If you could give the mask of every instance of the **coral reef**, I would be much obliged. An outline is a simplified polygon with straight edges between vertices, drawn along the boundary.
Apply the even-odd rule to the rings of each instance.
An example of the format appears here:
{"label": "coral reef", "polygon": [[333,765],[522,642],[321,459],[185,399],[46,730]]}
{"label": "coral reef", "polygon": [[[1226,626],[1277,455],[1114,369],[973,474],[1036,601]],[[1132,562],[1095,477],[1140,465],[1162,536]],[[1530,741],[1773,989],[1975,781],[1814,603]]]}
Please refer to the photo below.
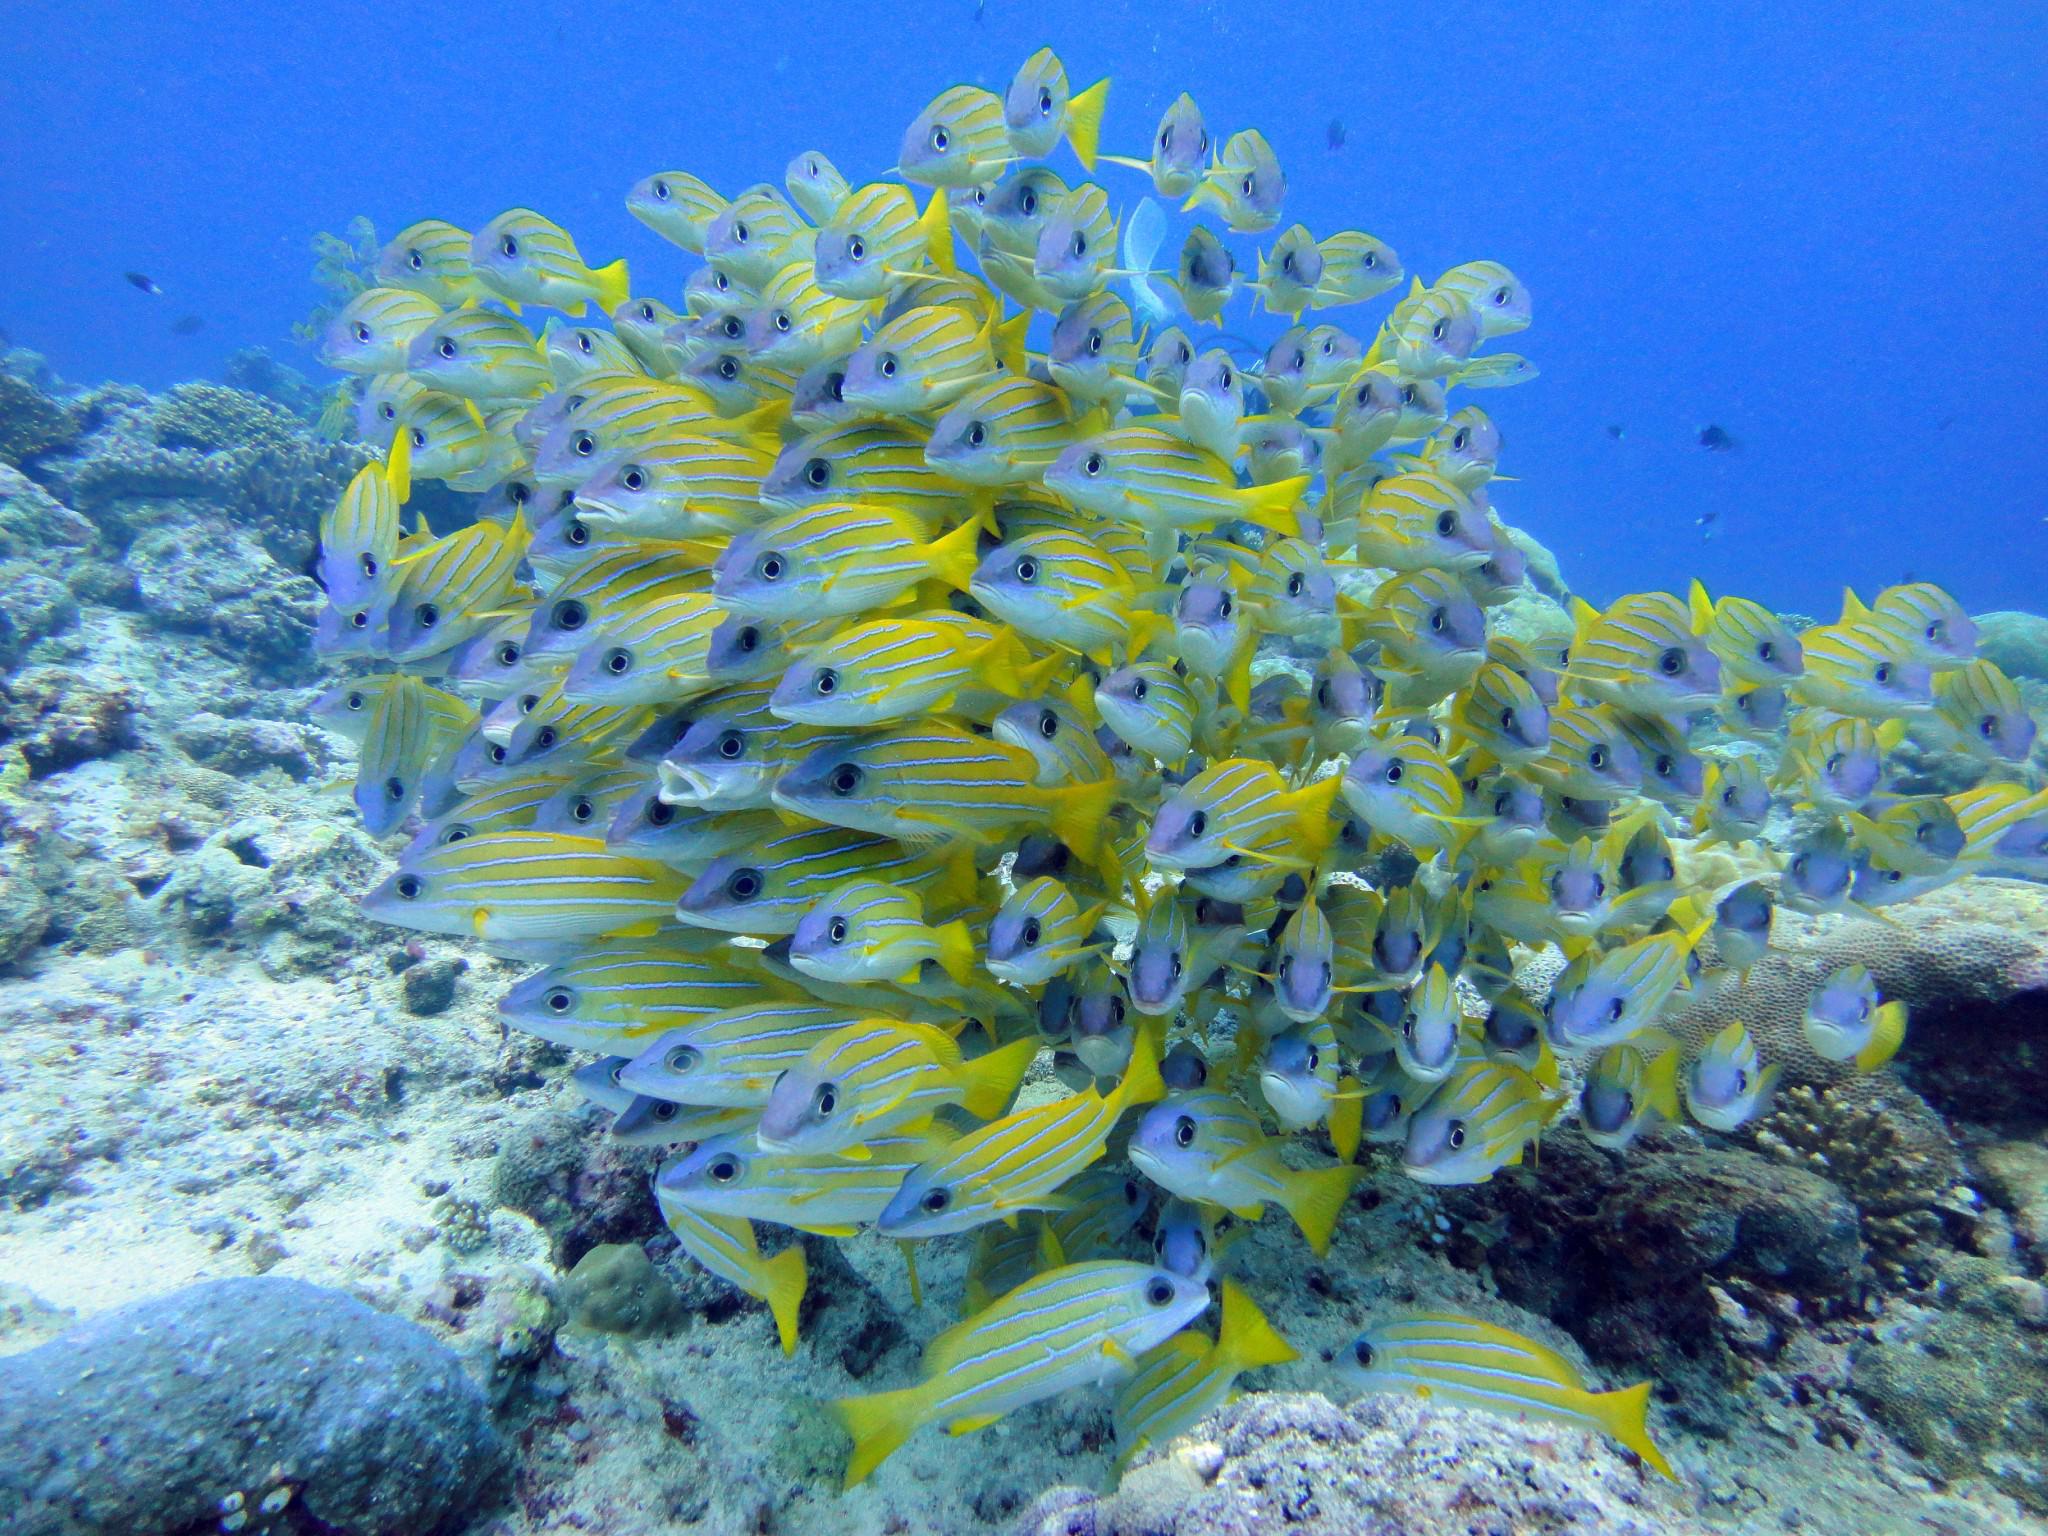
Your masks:
{"label": "coral reef", "polygon": [[578,1324],[601,1332],[631,1336],[646,1336],[664,1333],[676,1325],[685,1310],[679,1297],[639,1243],[602,1244],[588,1250],[567,1275],[566,1296],[570,1317]]}
{"label": "coral reef", "polygon": [[1979,654],[1991,661],[2012,678],[2048,682],[2048,617],[2023,611],[1996,611],[1977,616]]}
{"label": "coral reef", "polygon": [[1249,1396],[1213,1415],[1185,1437],[1142,1455],[1107,1497],[1070,1487],[1048,1491],[1010,1527],[1011,1536],[1237,1536],[1280,1530],[1323,1536],[1368,1532],[1479,1532],[1570,1531],[1576,1536],[1704,1536],[1705,1530],[1668,1488],[1657,1488],[1622,1455],[1592,1437],[1394,1397],[1367,1397],[1340,1409],[1318,1395]]}
{"label": "coral reef", "polygon": [[455,1528],[503,1487],[504,1452],[483,1396],[449,1352],[419,1328],[336,1292],[292,1279],[250,1278],[214,1281],[101,1315],[28,1353],[0,1359],[0,1506],[10,1510],[6,1529],[21,1536],[54,1536],[77,1531],[178,1531],[212,1525],[230,1533],[294,1504],[320,1529],[433,1532]]}

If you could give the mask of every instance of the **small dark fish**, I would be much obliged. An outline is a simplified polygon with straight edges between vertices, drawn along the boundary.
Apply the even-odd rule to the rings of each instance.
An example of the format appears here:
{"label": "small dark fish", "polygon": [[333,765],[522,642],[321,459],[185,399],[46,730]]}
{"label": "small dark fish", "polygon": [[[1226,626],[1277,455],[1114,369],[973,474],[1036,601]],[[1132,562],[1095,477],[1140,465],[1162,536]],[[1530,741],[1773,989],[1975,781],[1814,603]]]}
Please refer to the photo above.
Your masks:
{"label": "small dark fish", "polygon": [[155,281],[146,275],[135,271],[129,271],[124,274],[127,281],[142,292],[159,297],[163,291]]}
{"label": "small dark fish", "polygon": [[1620,441],[1624,440],[1626,435],[1625,428],[1618,424],[1610,424],[1604,429],[1611,440]]}
{"label": "small dark fish", "polygon": [[1710,452],[1723,452],[1732,450],[1737,446],[1736,441],[1725,429],[1716,424],[1711,424],[1701,428],[1697,435],[1697,442],[1700,447]]}
{"label": "small dark fish", "polygon": [[192,336],[204,329],[205,321],[201,316],[188,314],[177,319],[170,328],[173,334],[180,336]]}
{"label": "small dark fish", "polygon": [[1347,129],[1342,119],[1331,119],[1326,130],[1326,140],[1328,148],[1332,153],[1344,149],[1347,139]]}
{"label": "small dark fish", "polygon": [[1719,516],[1718,509],[1709,509],[1699,514],[1695,521],[1702,526],[1715,522]]}

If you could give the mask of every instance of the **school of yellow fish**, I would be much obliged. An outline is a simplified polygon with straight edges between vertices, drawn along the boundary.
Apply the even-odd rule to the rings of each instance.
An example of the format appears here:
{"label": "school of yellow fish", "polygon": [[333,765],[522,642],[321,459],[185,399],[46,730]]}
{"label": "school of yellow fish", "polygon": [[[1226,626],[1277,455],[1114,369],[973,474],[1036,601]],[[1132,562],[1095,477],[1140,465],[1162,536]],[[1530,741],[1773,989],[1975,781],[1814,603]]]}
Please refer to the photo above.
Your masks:
{"label": "school of yellow fish", "polygon": [[[857,186],[815,150],[731,196],[680,170],[637,182],[629,211],[699,263],[654,285],[586,260],[563,228],[523,208],[467,230],[431,218],[403,230],[326,336],[325,359],[359,381],[361,435],[390,452],[358,475],[321,527],[319,651],[357,675],[321,700],[319,718],[361,742],[356,804],[375,836],[412,833],[365,911],[393,925],[482,939],[541,967],[502,1001],[508,1024],[595,1057],[575,1078],[624,1140],[673,1147],[654,1192],[684,1252],[768,1305],[789,1351],[806,1276],[800,1243],[764,1252],[758,1229],[974,1243],[962,1320],[931,1342],[921,1383],[841,1402],[856,1483],[924,1423],[964,1432],[1073,1385],[1112,1384],[1123,1454],[1188,1428],[1248,1368],[1295,1356],[1237,1284],[1223,1281],[1217,1335],[1192,1326],[1211,1304],[1220,1219],[1280,1207],[1319,1254],[1342,1216],[1366,1141],[1430,1184],[1483,1182],[1567,1116],[1614,1148],[1656,1116],[1729,1131],[1760,1112],[1775,1076],[1740,1022],[1694,1050],[1659,1026],[1703,987],[1739,985],[1781,909],[1867,914],[1970,872],[2048,873],[2048,796],[2023,782],[2035,726],[1952,598],[1926,583],[1894,587],[1803,633],[1743,597],[1648,592],[1577,610],[1570,642],[1519,640],[1490,619],[1524,587],[1525,557],[1490,505],[1501,435],[1468,392],[1534,378],[1526,358],[1490,347],[1530,325],[1530,292],[1500,263],[1475,259],[1423,283],[1374,235],[1281,226],[1286,176],[1257,129],[1213,140],[1187,95],[1168,105],[1145,155],[1096,154],[1107,82],[1078,92],[1047,50],[1005,92],[950,88],[910,123],[893,170]],[[1644,1388],[1601,1394],[1543,1346],[1468,1318],[1423,1312],[1379,1322],[1339,1357],[1364,1385],[1604,1429],[1668,1473],[1644,1427]],[[1816,990],[1806,1025],[1818,1053],[1868,1071],[1899,1047],[1904,1011],[1851,969]],[[1889,793],[1886,756],[1906,735],[1983,760],[1984,783],[1945,798]],[[482,494],[474,522],[437,535],[405,512],[414,482]],[[1260,360],[1203,340],[1233,304],[1291,322]],[[1681,881],[1681,849],[1749,845],[1761,874],[1716,888]],[[1567,963],[1541,1001],[1516,985],[1517,956],[1555,944]],[[1168,214],[1191,215],[1179,260],[1153,268]],[[1047,1051],[1062,1091],[1012,1100]],[[1227,238],[1278,233],[1241,258]]]}

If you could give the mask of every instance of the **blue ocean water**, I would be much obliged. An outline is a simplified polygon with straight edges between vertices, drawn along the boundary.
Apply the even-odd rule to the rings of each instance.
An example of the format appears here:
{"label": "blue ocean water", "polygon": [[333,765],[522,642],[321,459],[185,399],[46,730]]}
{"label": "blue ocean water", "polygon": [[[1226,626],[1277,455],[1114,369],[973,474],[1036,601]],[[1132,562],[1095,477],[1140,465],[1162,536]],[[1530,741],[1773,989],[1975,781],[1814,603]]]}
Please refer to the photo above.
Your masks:
{"label": "blue ocean water", "polygon": [[[423,215],[474,225],[523,203],[569,226],[593,261],[629,256],[641,289],[674,297],[687,261],[626,215],[623,190],[650,169],[689,168],[727,191],[778,177],[796,150],[823,146],[857,182],[890,165],[902,127],[945,82],[1003,83],[1032,47],[1052,43],[1080,82],[1114,75],[1104,147],[1135,151],[1175,92],[1190,90],[1215,128],[1263,127],[1289,173],[1288,219],[1375,232],[1425,276],[1474,256],[1505,260],[1535,291],[1537,385],[1486,399],[1507,437],[1501,510],[1553,545],[1572,584],[1595,598],[1698,576],[1789,609],[1831,616],[1844,582],[1868,589],[1911,574],[1949,584],[1971,609],[2039,605],[2048,561],[2048,501],[2026,443],[2048,406],[2048,278],[2038,254],[2048,215],[2048,10],[2032,3],[1589,7],[1477,3],[1399,11],[1272,4],[1199,5],[939,0],[914,6],[413,5],[394,8],[17,0],[0,23],[0,328],[69,377],[162,384],[206,373],[251,342],[280,348],[313,301],[307,240],[364,213],[386,234]],[[1260,341],[1278,326],[1234,305],[1232,329]],[[1143,178],[1106,168],[1112,196],[1137,198]],[[1708,424],[1734,437],[1726,453],[1698,445]],[[160,298],[123,282],[129,269],[158,281]]]}

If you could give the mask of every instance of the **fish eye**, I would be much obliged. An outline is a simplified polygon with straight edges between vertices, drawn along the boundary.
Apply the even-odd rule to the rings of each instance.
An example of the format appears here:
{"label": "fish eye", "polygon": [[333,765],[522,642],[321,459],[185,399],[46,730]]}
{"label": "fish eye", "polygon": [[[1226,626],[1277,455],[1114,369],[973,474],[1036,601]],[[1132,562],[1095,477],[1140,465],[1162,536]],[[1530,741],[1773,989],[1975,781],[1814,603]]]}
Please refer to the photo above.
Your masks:
{"label": "fish eye", "polygon": [[1401,394],[1404,405],[1415,405],[1419,398],[1419,393],[1415,386],[1411,384],[1403,387]]}
{"label": "fish eye", "polygon": [[1318,682],[1315,692],[1315,698],[1318,705],[1324,708],[1329,708],[1331,704],[1329,681],[1326,679]]}
{"label": "fish eye", "polygon": [[837,767],[829,779],[829,787],[834,794],[841,797],[847,797],[856,792],[862,782],[863,772],[857,765],[846,763]]}
{"label": "fish eye", "polygon": [[1159,137],[1159,147],[1163,150],[1170,149],[1171,132],[1169,128],[1162,127]]}
{"label": "fish eye", "polygon": [[590,536],[587,528],[580,519],[571,522],[565,532],[565,538],[572,546],[581,547],[587,544]]}
{"label": "fish eye", "polygon": [[584,332],[577,332],[575,338],[576,346],[586,354],[594,352],[594,342],[590,333]]}
{"label": "fish eye", "polygon": [[1087,335],[1086,349],[1091,356],[1100,355],[1103,345],[1103,335],[1099,329],[1091,329]]}
{"label": "fish eye", "polygon": [[671,197],[671,190],[668,183],[657,179],[652,185],[651,189],[657,200],[668,201]]}
{"label": "fish eye", "polygon": [[595,439],[589,433],[579,433],[573,440],[571,445],[574,452],[579,456],[589,456],[594,453],[596,445]]}
{"label": "fish eye", "polygon": [[626,489],[636,492],[644,488],[647,479],[642,468],[636,465],[629,465],[621,472],[620,482]]}
{"label": "fish eye", "polygon": [[971,422],[965,435],[966,440],[970,446],[979,447],[985,443],[987,435],[986,427],[980,420]]}
{"label": "fish eye", "polygon": [[1035,917],[1025,923],[1022,930],[1022,941],[1026,947],[1036,946],[1040,941],[1042,934],[1042,928],[1040,923]]}
{"label": "fish eye", "polygon": [[509,759],[509,750],[502,744],[494,744],[489,748],[488,756],[493,765],[502,765]]}
{"label": "fish eye", "polygon": [[929,1214],[938,1214],[944,1212],[951,1203],[950,1191],[944,1185],[932,1189],[925,1194],[919,1203],[922,1209]]}
{"label": "fish eye", "polygon": [[1493,291],[1492,297],[1494,304],[1498,307],[1504,307],[1510,302],[1512,295],[1512,289],[1506,286],[1502,286]]}
{"label": "fish eye", "polygon": [[372,338],[372,332],[368,325],[358,322],[353,328],[354,335],[359,342],[368,343]]}
{"label": "fish eye", "polygon": [[1087,240],[1084,232],[1076,231],[1071,244],[1072,253],[1076,258],[1085,256],[1087,249]]}
{"label": "fish eye", "polygon": [[457,354],[458,349],[452,338],[442,337],[438,343],[436,349],[439,355],[445,359],[453,359]]}
{"label": "fish eye", "polygon": [[1145,1293],[1145,1299],[1152,1307],[1164,1307],[1170,1304],[1175,1295],[1175,1286],[1163,1277],[1156,1276],[1148,1282]]}
{"label": "fish eye", "polygon": [[1188,831],[1191,836],[1199,839],[1205,835],[1208,825],[1208,819],[1205,811],[1197,810],[1191,817],[1188,824]]}
{"label": "fish eye", "polygon": [[1755,648],[1758,659],[1767,663],[1773,660],[1775,655],[1775,647],[1772,641],[1764,640]]}
{"label": "fish eye", "polygon": [[1369,1368],[1373,1364],[1374,1354],[1373,1348],[1365,1339],[1361,1338],[1355,1344],[1352,1351],[1356,1363],[1361,1367]]}
{"label": "fish eye", "polygon": [[736,221],[733,227],[733,238],[736,243],[743,245],[750,242],[751,234],[749,226],[743,221]]}
{"label": "fish eye", "polygon": [[1602,745],[1595,745],[1588,753],[1587,760],[1589,767],[1597,771],[1602,769],[1606,766],[1608,759],[1608,753],[1606,747]]}
{"label": "fish eye", "polygon": [[1987,739],[1993,739],[1998,735],[2000,722],[1996,715],[1986,715],[1979,723],[1979,729],[1980,735]]}
{"label": "fish eye", "polygon": [[500,242],[500,251],[507,257],[517,257],[519,250],[517,239],[510,235],[505,235]]}
{"label": "fish eye", "polygon": [[1469,432],[1461,427],[1453,436],[1452,445],[1455,450],[1462,450],[1466,447],[1469,440]]}
{"label": "fish eye", "polygon": [[548,992],[543,999],[545,1005],[550,1011],[558,1014],[567,1013],[573,1007],[574,995],[567,988],[557,988]]}
{"label": "fish eye", "polygon": [[1112,996],[1110,1000],[1111,1009],[1114,1023],[1120,1026],[1126,1017],[1126,1006],[1122,996]]}
{"label": "fish eye", "polygon": [[1890,663],[1879,663],[1873,674],[1873,680],[1880,684],[1885,684],[1890,681],[1892,669]]}
{"label": "fish eye", "polygon": [[1059,717],[1052,709],[1044,709],[1040,714],[1038,721],[1039,734],[1048,740],[1053,739],[1058,735],[1060,727]]}
{"label": "fish eye", "polygon": [[864,259],[866,252],[865,242],[858,236],[854,236],[848,241],[847,252],[850,258],[855,261],[860,261]]}
{"label": "fish eye", "polygon": [[950,137],[946,129],[942,126],[934,126],[930,136],[932,150],[943,153],[948,149],[950,142]]}
{"label": "fish eye", "polygon": [[1305,578],[1299,571],[1291,574],[1286,586],[1287,595],[1291,597],[1300,597],[1305,587]]}
{"label": "fish eye", "polygon": [[1749,1075],[1746,1069],[1737,1068],[1734,1076],[1735,1090],[1738,1095],[1746,1093],[1749,1088]]}
{"label": "fish eye", "polygon": [[1464,1146],[1466,1139],[1466,1132],[1464,1124],[1460,1121],[1451,1121],[1446,1141],[1453,1150],[1460,1149]]}
{"label": "fish eye", "polygon": [[652,322],[656,317],[652,303],[643,303],[640,307],[640,315],[643,321]]}
{"label": "fish eye", "polygon": [[1149,693],[1149,685],[1143,677],[1133,680],[1131,691],[1133,699],[1139,701],[1143,701]]}
{"label": "fish eye", "polygon": [[437,605],[430,603],[422,603],[415,608],[415,620],[421,629],[431,629],[438,623],[439,613]]}
{"label": "fish eye", "polygon": [[1677,676],[1684,670],[1685,658],[1683,650],[1677,647],[1668,647],[1660,655],[1658,661],[1659,670],[1666,676]]}
{"label": "fish eye", "polygon": [[1404,766],[1401,760],[1395,759],[1389,762],[1384,771],[1383,777],[1388,784],[1398,784],[1402,779],[1404,772]]}
{"label": "fish eye", "polygon": [[1039,565],[1037,560],[1029,555],[1018,559],[1015,565],[1015,574],[1020,583],[1031,584],[1035,582],[1039,573]]}
{"label": "fish eye", "polygon": [[737,340],[743,338],[745,331],[744,322],[734,315],[726,315],[720,323],[719,329],[728,340]]}
{"label": "fish eye", "polygon": [[1171,955],[1170,967],[1172,978],[1177,981],[1184,975],[1184,960],[1182,955],[1178,950]]}
{"label": "fish eye", "polygon": [[729,276],[725,272],[714,271],[713,276],[713,283],[718,292],[723,293],[729,291],[731,284]]}
{"label": "fish eye", "polygon": [[1253,174],[1247,174],[1241,181],[1240,191],[1243,197],[1248,198],[1254,196],[1255,180]]}
{"label": "fish eye", "polygon": [[1447,329],[1447,321],[1439,318],[1432,327],[1431,334],[1433,340],[1441,341]]}
{"label": "fish eye", "polygon": [[716,747],[721,757],[729,761],[737,759],[744,753],[744,738],[739,731],[728,731],[719,738]]}
{"label": "fish eye", "polygon": [[1230,595],[1226,593],[1220,599],[1218,608],[1219,616],[1228,619],[1233,613],[1233,601]]}
{"label": "fish eye", "polygon": [[1048,88],[1042,86],[1039,91],[1038,104],[1041,115],[1047,116],[1051,114],[1053,103],[1052,94]]}
{"label": "fish eye", "polygon": [[737,1159],[730,1155],[724,1155],[712,1161],[707,1167],[707,1171],[713,1180],[719,1183],[730,1183],[739,1175],[739,1164]]}
{"label": "fish eye", "polygon": [[789,314],[785,311],[777,311],[774,316],[773,322],[778,332],[787,333],[792,329],[792,323]]}
{"label": "fish eye", "polygon": [[384,789],[387,796],[394,803],[402,802],[407,796],[406,787],[402,779],[396,776],[392,776],[385,781]]}
{"label": "fish eye", "polygon": [[828,696],[836,691],[838,675],[835,669],[827,667],[818,670],[814,678],[814,691],[821,696]]}
{"label": "fish eye", "polygon": [[380,417],[387,421],[395,420],[396,416],[395,407],[386,401],[380,405],[379,410]]}
{"label": "fish eye", "polygon": [[1196,1125],[1191,1116],[1181,1115],[1176,1118],[1174,1129],[1174,1137],[1176,1144],[1184,1148],[1192,1145],[1196,1134]]}
{"label": "fish eye", "polygon": [[587,609],[584,604],[576,600],[567,600],[557,605],[554,612],[554,621],[557,628],[567,631],[579,630],[587,620]]}
{"label": "fish eye", "polygon": [[883,353],[878,361],[877,370],[883,378],[894,378],[898,369],[898,360],[893,353]]}
{"label": "fish eye", "polygon": [[815,488],[824,488],[830,481],[830,463],[822,457],[814,457],[806,462],[803,471],[803,477],[808,484]]}
{"label": "fish eye", "polygon": [[409,901],[417,899],[423,892],[423,883],[417,875],[407,874],[399,877],[394,886],[394,891],[401,899]]}
{"label": "fish eye", "polygon": [[1516,714],[1512,707],[1502,709],[1500,716],[1500,726],[1505,731],[1513,731],[1516,727]]}
{"label": "fish eye", "polygon": [[616,676],[623,675],[632,668],[632,657],[630,651],[623,648],[614,648],[606,652],[603,663],[607,671]]}
{"label": "fish eye", "polygon": [[651,826],[662,827],[669,825],[675,818],[675,807],[657,798],[649,803],[644,817]]}
{"label": "fish eye", "polygon": [[534,745],[539,749],[544,751],[553,747],[559,739],[556,729],[552,726],[545,726],[535,734]]}
{"label": "fish eye", "polygon": [[1283,255],[1280,265],[1282,270],[1292,276],[1295,265],[1295,257],[1293,252],[1289,251]]}
{"label": "fish eye", "polygon": [[721,358],[717,366],[719,376],[729,381],[737,378],[740,371],[737,361],[729,356]]}
{"label": "fish eye", "polygon": [[1181,365],[1185,366],[1192,362],[1194,357],[1191,346],[1183,340],[1178,347],[1178,360]]}
{"label": "fish eye", "polygon": [[1087,457],[1083,465],[1085,473],[1092,477],[1101,475],[1104,465],[1103,456],[1099,453],[1091,453]]}
{"label": "fish eye", "polygon": [[756,571],[762,580],[772,583],[779,580],[785,572],[786,564],[783,558],[779,553],[771,551],[762,556],[757,563]]}
{"label": "fish eye", "polygon": [[1924,631],[1925,636],[1929,641],[1940,642],[1945,637],[1945,625],[1943,621],[1938,620],[1929,624]]}
{"label": "fish eye", "polygon": [[1660,754],[1656,759],[1654,765],[1654,771],[1659,778],[1671,778],[1675,772],[1676,766],[1676,760],[1669,754]]}
{"label": "fish eye", "polygon": [[827,935],[829,942],[836,945],[845,943],[848,933],[848,925],[844,917],[834,917],[829,924]]}
{"label": "fish eye", "polygon": [[1022,212],[1028,216],[1035,214],[1038,204],[1038,198],[1035,190],[1028,187],[1022,191],[1019,200],[1019,206]]}
{"label": "fish eye", "polygon": [[1456,530],[1456,518],[1453,512],[1446,510],[1438,515],[1435,526],[1439,536],[1448,537]]}
{"label": "fish eye", "polygon": [[1838,752],[1830,755],[1827,759],[1825,765],[1825,771],[1831,777],[1839,775],[1844,765],[1844,754]]}
{"label": "fish eye", "polygon": [[595,814],[595,803],[587,796],[577,796],[570,804],[570,814],[573,821],[588,822]]}
{"label": "fish eye", "polygon": [[734,872],[727,882],[727,893],[736,900],[749,901],[759,894],[764,884],[763,877],[759,869],[743,868]]}

